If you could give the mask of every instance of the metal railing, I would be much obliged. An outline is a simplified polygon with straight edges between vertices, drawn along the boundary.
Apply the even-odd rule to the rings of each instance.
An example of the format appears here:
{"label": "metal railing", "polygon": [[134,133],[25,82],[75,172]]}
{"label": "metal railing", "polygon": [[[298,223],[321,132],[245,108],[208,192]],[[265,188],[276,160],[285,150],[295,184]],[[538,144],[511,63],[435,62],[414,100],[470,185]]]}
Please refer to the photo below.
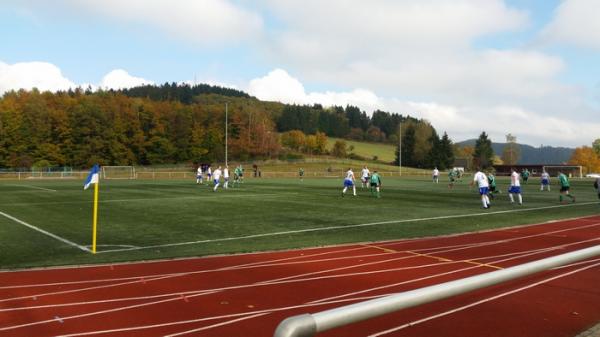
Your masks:
{"label": "metal railing", "polygon": [[508,268],[453,281],[405,292],[324,311],[313,314],[306,314],[289,317],[281,322],[274,333],[274,337],[311,337],[321,332],[394,312],[400,310],[443,299],[493,285],[557,267],[594,257],[600,255],[600,245],[539,260]]}

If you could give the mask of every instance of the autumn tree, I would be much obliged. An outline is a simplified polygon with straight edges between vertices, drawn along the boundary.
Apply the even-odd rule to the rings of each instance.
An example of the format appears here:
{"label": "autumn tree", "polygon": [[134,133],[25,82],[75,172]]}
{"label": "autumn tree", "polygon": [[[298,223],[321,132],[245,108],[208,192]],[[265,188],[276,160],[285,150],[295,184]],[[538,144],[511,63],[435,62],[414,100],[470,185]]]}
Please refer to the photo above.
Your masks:
{"label": "autumn tree", "polygon": [[583,146],[575,149],[569,161],[569,165],[581,165],[585,173],[600,172],[600,156],[596,153],[592,147],[587,146]]}

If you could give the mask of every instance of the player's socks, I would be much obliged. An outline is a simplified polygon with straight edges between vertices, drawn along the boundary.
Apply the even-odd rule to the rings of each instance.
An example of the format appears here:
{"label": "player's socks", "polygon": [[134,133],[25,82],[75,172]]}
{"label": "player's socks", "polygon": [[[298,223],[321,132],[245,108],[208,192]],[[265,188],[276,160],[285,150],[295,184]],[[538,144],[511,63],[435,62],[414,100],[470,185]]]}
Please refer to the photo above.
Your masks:
{"label": "player's socks", "polygon": [[519,204],[522,204],[522,196],[523,195],[519,194],[518,195]]}
{"label": "player's socks", "polygon": [[357,187],[353,186],[353,195],[356,196],[356,188]]}
{"label": "player's socks", "polygon": [[514,203],[514,198],[512,194],[509,194],[509,198],[511,203]]}

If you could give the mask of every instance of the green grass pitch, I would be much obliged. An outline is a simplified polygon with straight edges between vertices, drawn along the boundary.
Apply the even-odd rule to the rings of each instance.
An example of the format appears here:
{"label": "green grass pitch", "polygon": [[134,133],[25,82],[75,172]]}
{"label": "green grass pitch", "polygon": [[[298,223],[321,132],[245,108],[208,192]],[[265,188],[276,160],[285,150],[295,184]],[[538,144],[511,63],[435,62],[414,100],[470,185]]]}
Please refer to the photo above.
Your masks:
{"label": "green grass pitch", "polygon": [[383,178],[382,199],[373,198],[367,190],[357,186],[358,197],[341,197],[342,179],[325,178],[311,179],[247,179],[241,187],[214,192],[206,185],[197,185],[190,180],[102,180],[100,187],[98,254],[94,255],[26,226],[26,224],[82,246],[90,246],[93,190],[82,190],[83,181],[55,180],[0,181],[0,269],[142,260],[271,250],[449,234],[548,221],[600,213],[600,206],[591,181],[572,179],[572,193],[577,196],[576,204],[558,204],[558,187],[553,184],[551,192],[540,192],[537,179],[524,186],[524,206],[510,205],[506,191],[508,183],[504,178],[499,181],[500,193],[489,210],[482,209],[476,187],[470,190],[467,177],[450,191],[445,181],[433,185],[428,178]]}

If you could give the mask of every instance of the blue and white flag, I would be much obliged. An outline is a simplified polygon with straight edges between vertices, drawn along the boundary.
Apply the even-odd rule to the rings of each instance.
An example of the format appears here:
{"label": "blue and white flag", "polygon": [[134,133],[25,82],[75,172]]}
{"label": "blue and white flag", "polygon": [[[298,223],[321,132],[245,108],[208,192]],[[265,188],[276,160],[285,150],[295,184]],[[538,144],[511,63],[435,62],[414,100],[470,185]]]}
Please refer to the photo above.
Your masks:
{"label": "blue and white flag", "polygon": [[99,180],[99,174],[100,168],[98,164],[95,164],[88,175],[84,184],[84,190],[85,190],[92,184],[97,184]]}

